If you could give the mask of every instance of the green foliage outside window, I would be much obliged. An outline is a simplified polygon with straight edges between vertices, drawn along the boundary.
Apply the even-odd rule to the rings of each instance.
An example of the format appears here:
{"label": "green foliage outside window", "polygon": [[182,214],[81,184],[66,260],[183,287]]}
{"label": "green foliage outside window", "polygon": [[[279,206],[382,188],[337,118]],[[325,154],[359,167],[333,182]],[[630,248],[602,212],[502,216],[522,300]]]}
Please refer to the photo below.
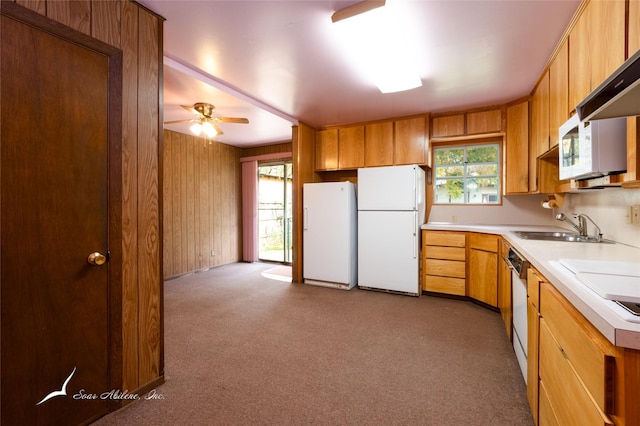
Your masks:
{"label": "green foliage outside window", "polygon": [[434,150],[435,204],[500,204],[500,172],[499,155],[500,151],[498,142],[493,144],[470,145],[436,148]]}

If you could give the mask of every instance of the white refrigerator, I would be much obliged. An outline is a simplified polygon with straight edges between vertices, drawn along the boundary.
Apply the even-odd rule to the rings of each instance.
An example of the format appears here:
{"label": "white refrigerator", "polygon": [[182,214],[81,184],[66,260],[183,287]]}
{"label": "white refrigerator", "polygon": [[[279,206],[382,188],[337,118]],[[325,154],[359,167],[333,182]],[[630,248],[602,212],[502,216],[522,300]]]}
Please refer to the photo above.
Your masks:
{"label": "white refrigerator", "polygon": [[425,216],[425,171],[417,165],[400,166],[365,168],[358,169],[358,284],[360,288],[386,291],[418,296],[420,295],[419,273],[420,261],[420,235]]}
{"label": "white refrigerator", "polygon": [[326,183],[309,183],[303,184],[303,277],[305,283],[349,290],[357,284],[357,213],[356,190],[355,185],[351,182],[328,182]]}

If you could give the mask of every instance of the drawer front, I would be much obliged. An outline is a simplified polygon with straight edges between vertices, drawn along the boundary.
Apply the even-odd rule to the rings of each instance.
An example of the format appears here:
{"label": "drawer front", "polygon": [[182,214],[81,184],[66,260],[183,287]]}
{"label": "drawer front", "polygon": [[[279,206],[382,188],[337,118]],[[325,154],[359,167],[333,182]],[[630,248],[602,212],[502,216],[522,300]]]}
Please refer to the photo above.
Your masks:
{"label": "drawer front", "polygon": [[530,301],[536,309],[539,309],[539,299],[540,285],[541,281],[539,277],[536,273],[534,269],[529,268],[527,272],[527,294]]}
{"label": "drawer front", "polygon": [[540,380],[539,387],[539,421],[537,424],[541,425],[552,426],[561,426],[561,424],[557,418],[550,401],[545,387],[543,382]]}
{"label": "drawer front", "polygon": [[428,245],[424,247],[425,254],[424,252],[425,257],[435,259],[454,260],[461,261],[465,261],[466,257],[466,249],[463,247],[452,247],[434,246]]}
{"label": "drawer front", "polygon": [[433,275],[460,278],[465,278],[465,262],[446,260],[432,259],[426,258],[424,264],[425,269],[424,273],[428,275]]}
{"label": "drawer front", "polygon": [[469,244],[470,248],[497,253],[498,251],[498,245],[500,238],[498,235],[485,234],[475,233],[469,233]]}
{"label": "drawer front", "polygon": [[466,233],[464,232],[433,231],[426,230],[424,234],[426,245],[445,246],[454,247],[466,247]]}
{"label": "drawer front", "polygon": [[582,381],[588,391],[599,406],[601,410],[608,414],[613,412],[614,392],[615,358],[601,335],[569,303],[547,282],[541,284],[540,293],[540,312],[542,317],[560,346],[565,357]]}
{"label": "drawer front", "polygon": [[511,246],[511,245],[508,241],[504,239],[500,239],[500,253],[501,257],[506,259],[508,257],[508,253]]}
{"label": "drawer front", "polygon": [[[602,412],[590,397],[589,393],[575,373],[565,354],[547,325],[544,316],[540,321],[540,381],[546,393],[547,403],[560,424],[591,425],[605,425],[614,424]],[[540,412],[541,416],[549,416],[548,412]]]}
{"label": "drawer front", "polygon": [[423,282],[423,290],[427,291],[464,296],[465,294],[465,279],[463,278],[442,277],[442,276],[425,275]]}

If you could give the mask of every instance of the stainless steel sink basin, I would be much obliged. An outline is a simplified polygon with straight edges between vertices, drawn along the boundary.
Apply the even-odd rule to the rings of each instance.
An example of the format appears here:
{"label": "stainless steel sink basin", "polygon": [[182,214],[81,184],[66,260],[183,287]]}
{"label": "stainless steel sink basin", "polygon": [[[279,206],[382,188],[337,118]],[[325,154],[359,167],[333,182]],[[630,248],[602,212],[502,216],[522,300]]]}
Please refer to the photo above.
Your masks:
{"label": "stainless steel sink basin", "polygon": [[613,243],[610,241],[602,239],[599,240],[594,237],[583,237],[576,233],[566,232],[555,232],[533,231],[515,231],[514,233],[519,237],[523,239],[532,240],[552,241],[569,242],[599,243]]}

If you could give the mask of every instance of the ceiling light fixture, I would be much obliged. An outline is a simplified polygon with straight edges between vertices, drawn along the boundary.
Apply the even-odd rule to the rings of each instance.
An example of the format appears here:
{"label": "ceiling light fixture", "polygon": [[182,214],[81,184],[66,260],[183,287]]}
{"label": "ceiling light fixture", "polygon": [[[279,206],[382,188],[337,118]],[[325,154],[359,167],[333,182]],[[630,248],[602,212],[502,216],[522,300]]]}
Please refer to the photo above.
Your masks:
{"label": "ceiling light fixture", "polygon": [[349,56],[361,74],[372,80],[382,93],[389,93],[409,90],[421,86],[422,82],[412,57],[404,30],[390,1],[368,0],[336,12],[332,16],[332,21],[339,32],[339,42],[344,44]]}
{"label": "ceiling light fixture", "polygon": [[195,123],[190,127],[190,131],[197,136],[201,136],[200,135],[203,131],[207,138],[211,138],[217,135],[218,133],[213,125],[207,120],[201,119],[200,121]]}

